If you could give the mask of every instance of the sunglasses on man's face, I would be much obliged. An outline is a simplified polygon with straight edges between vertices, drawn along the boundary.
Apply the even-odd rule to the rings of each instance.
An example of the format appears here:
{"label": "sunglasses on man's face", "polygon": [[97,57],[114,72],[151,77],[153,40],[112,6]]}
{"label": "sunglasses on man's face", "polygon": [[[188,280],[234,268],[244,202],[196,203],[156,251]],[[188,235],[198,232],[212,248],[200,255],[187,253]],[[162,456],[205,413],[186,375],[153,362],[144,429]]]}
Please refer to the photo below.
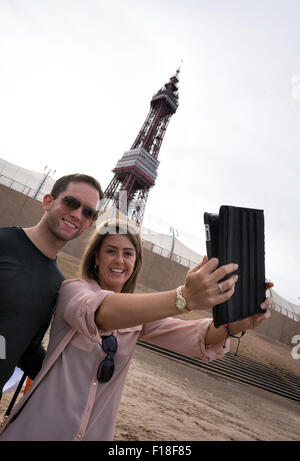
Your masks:
{"label": "sunglasses on man's face", "polygon": [[104,360],[100,364],[97,373],[97,378],[100,383],[105,383],[109,381],[112,377],[114,372],[115,365],[114,364],[114,356],[117,351],[118,345],[116,337],[112,335],[108,336],[101,336],[102,340],[102,347],[105,353],[107,354]]}
{"label": "sunglasses on man's face", "polygon": [[[69,195],[66,195],[66,196],[62,198],[61,202],[67,207],[72,210],[74,210],[78,209],[82,205],[79,199]],[[83,206],[82,211],[82,215],[87,219],[91,221],[95,221],[96,220],[98,215],[98,211],[88,206],[84,205]]]}

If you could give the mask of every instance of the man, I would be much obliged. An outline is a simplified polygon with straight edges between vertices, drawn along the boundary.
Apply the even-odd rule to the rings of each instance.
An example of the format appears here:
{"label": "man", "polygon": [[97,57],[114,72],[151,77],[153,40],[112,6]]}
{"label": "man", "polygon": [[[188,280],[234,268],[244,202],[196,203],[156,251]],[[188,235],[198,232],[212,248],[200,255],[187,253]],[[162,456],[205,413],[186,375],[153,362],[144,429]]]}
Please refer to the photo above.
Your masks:
{"label": "man", "polygon": [[56,181],[50,194],[45,195],[43,202],[45,212],[38,224],[30,228],[10,227],[0,228],[0,335],[5,341],[5,359],[0,359],[0,400],[3,387],[18,365],[32,380],[39,372],[45,352],[41,345],[41,341],[50,323],[57,297],[59,288],[64,278],[56,265],[56,256],[67,242],[79,236],[86,230],[90,228],[97,217],[97,206],[103,195],[100,184],[93,178],[86,175],[75,174],[62,177]]}

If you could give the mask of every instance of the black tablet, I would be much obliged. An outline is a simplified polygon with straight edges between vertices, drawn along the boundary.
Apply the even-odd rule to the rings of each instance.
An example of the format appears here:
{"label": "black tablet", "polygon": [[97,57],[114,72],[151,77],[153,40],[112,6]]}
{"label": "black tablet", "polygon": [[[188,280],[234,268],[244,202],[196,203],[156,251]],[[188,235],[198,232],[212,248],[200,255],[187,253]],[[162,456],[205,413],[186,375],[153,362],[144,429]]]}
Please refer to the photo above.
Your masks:
{"label": "black tablet", "polygon": [[264,224],[264,210],[227,206],[222,205],[218,213],[204,213],[207,254],[208,258],[218,257],[220,266],[230,263],[237,263],[239,267],[236,273],[239,277],[235,285],[235,291],[232,297],[226,302],[213,307],[213,314],[214,326],[216,327],[249,317],[262,312],[260,305],[266,298],[265,287],[265,247]]}

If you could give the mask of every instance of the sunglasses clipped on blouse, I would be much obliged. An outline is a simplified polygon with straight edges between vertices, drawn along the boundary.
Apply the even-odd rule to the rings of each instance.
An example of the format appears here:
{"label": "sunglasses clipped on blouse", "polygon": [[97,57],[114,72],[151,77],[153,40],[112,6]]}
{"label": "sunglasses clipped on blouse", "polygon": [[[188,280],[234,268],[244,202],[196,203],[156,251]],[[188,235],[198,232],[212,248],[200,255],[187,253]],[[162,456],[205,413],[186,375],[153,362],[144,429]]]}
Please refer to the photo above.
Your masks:
{"label": "sunglasses clipped on blouse", "polygon": [[115,353],[117,352],[118,344],[116,337],[112,335],[107,336],[101,336],[102,340],[102,347],[105,353],[107,354],[104,360],[100,364],[97,373],[97,378],[100,383],[105,383],[109,381],[112,377],[114,372],[115,367],[114,358]]}

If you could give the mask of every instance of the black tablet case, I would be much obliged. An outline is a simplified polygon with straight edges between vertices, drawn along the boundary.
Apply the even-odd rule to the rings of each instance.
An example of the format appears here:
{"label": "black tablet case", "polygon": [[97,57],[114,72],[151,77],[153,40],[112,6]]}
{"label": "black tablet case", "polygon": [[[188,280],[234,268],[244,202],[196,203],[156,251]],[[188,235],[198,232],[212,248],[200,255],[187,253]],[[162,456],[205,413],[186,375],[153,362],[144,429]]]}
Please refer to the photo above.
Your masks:
{"label": "black tablet case", "polygon": [[236,263],[240,266],[237,271],[239,278],[235,286],[235,291],[232,297],[227,301],[212,308],[213,314],[214,326],[216,327],[249,317],[262,312],[259,306],[265,299],[265,260],[264,237],[264,215],[262,210],[229,206],[221,206],[218,214],[204,213],[204,219],[206,234],[207,255],[209,259],[216,256],[219,260],[219,266],[231,263]]}

